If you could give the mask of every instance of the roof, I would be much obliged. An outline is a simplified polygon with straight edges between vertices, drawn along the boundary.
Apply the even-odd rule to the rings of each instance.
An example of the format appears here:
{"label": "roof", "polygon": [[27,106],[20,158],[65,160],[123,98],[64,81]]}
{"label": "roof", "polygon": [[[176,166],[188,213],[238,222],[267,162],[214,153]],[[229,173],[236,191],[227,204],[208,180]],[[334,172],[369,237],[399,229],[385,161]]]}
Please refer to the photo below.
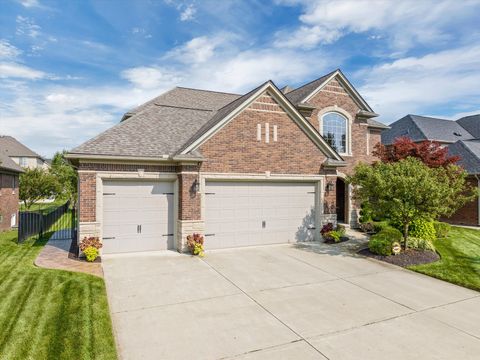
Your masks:
{"label": "roof", "polygon": [[11,136],[2,135],[0,138],[0,147],[8,156],[13,157],[34,157],[43,159],[41,156],[30,149]]}
{"label": "roof", "polygon": [[389,126],[378,121],[370,118],[368,119],[367,120],[367,125],[368,123],[369,127],[383,129],[387,129],[391,128]]}
{"label": "roof", "polygon": [[455,121],[443,119],[421,116],[409,114],[393,123],[390,125],[391,129],[382,132],[382,143],[386,145],[392,144],[396,138],[404,136],[408,137],[414,141],[422,141],[427,140],[432,141],[436,141],[444,143],[454,143],[460,140],[470,140],[475,138],[468,131]]}
{"label": "roof", "polygon": [[466,141],[458,141],[455,143],[448,146],[449,151],[449,155],[456,156],[460,157],[458,164],[464,167],[465,170],[470,174],[480,174],[480,140],[470,140]]}
{"label": "roof", "polygon": [[463,117],[457,120],[457,123],[465,129],[474,137],[478,139],[480,138],[480,114],[475,114],[477,115],[474,115]]}
{"label": "roof", "polygon": [[18,173],[23,172],[25,171],[11,159],[10,158],[4,151],[4,150],[0,148],[0,171],[5,170]]}
{"label": "roof", "polygon": [[338,70],[335,70],[319,78],[297,88],[286,93],[286,97],[292,102],[292,104],[296,105],[301,102],[309,95],[313,92]]}

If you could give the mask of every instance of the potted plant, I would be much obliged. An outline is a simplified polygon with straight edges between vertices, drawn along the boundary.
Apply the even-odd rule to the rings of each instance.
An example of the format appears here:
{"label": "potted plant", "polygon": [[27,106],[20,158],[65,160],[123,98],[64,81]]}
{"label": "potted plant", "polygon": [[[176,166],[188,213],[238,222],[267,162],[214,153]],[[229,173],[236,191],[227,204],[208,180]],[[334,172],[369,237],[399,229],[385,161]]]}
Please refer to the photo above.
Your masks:
{"label": "potted plant", "polygon": [[192,254],[193,255],[197,255],[201,257],[205,256],[204,255],[204,238],[201,234],[195,233],[187,236],[187,246]]}
{"label": "potted plant", "polygon": [[79,247],[85,256],[87,261],[89,262],[93,262],[97,258],[99,254],[99,250],[102,246],[102,242],[101,244],[99,237],[95,237],[91,236],[93,237],[84,237],[80,242]]}

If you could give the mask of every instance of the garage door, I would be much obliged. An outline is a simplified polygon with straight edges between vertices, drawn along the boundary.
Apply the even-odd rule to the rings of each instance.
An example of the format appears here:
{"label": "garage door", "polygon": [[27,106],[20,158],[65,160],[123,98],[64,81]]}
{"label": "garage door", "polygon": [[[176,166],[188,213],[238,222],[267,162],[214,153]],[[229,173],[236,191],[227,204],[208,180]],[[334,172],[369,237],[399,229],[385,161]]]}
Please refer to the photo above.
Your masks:
{"label": "garage door", "polygon": [[269,244],[305,241],[313,240],[315,223],[315,185],[310,183],[283,183],[261,182],[207,182],[205,200],[205,248],[210,249]]}
{"label": "garage door", "polygon": [[173,203],[174,199],[172,182],[120,181],[103,181],[103,254],[172,249],[173,247]]}

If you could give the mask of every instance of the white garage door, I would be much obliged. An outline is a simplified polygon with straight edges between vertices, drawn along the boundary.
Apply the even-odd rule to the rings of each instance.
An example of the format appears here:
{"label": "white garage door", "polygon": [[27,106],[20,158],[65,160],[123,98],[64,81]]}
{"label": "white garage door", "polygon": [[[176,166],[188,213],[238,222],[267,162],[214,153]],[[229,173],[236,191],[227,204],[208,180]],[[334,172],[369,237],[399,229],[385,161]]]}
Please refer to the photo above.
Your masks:
{"label": "white garage door", "polygon": [[313,240],[315,223],[315,185],[310,183],[283,183],[261,182],[212,182],[206,182],[205,209],[205,245],[206,249],[212,249],[245,246],[281,243],[305,241]]}
{"label": "white garage door", "polygon": [[173,182],[123,181],[112,181],[103,181],[103,254],[172,249],[174,240],[173,231]]}

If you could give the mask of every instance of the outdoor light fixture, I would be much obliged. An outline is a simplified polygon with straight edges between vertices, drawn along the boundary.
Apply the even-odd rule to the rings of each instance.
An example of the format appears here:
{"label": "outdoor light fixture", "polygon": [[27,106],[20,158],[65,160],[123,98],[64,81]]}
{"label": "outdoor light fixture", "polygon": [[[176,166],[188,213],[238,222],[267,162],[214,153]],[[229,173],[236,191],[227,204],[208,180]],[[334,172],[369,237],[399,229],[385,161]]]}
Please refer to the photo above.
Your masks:
{"label": "outdoor light fixture", "polygon": [[333,191],[334,187],[334,183],[331,181],[327,183],[326,185],[326,189],[329,193],[329,191]]}
{"label": "outdoor light fixture", "polygon": [[192,185],[191,189],[193,193],[198,193],[200,190],[200,184],[198,180],[199,179],[195,179]]}

